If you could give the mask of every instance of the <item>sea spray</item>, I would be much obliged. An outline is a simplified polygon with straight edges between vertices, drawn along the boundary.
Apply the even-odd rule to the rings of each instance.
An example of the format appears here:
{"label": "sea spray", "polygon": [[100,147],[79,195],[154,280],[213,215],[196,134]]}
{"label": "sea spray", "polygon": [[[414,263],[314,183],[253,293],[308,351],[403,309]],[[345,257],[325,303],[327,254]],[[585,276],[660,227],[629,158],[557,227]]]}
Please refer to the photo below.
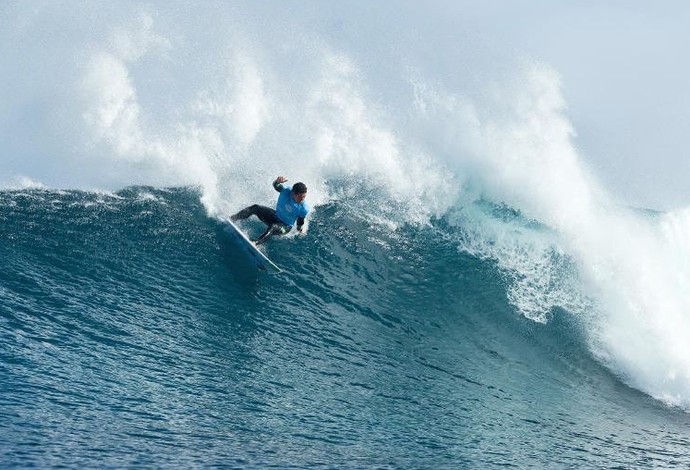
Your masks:
{"label": "sea spray", "polygon": [[[690,408],[690,348],[685,340],[690,332],[690,300],[687,281],[687,222],[683,212],[658,218],[614,204],[578,155],[572,141],[573,131],[565,115],[558,76],[543,65],[527,63],[522,75],[494,89],[488,100],[479,104],[460,99],[444,100],[437,110],[459,129],[443,151],[447,155],[455,155],[467,181],[483,198],[515,208],[525,217],[543,224],[544,228],[527,230],[511,221],[498,220],[482,211],[463,209],[458,224],[461,248],[495,260],[505,271],[510,284],[508,295],[517,309],[533,320],[546,321],[552,308],[563,308],[578,316],[587,329],[593,352],[630,384],[670,404]],[[425,100],[424,114],[429,114],[431,100]],[[457,110],[447,106],[449,102],[458,103]]]}
{"label": "sea spray", "polygon": [[607,233],[607,248],[598,252],[599,259],[593,259],[591,275],[600,286],[601,310],[594,343],[596,353],[617,370],[634,386],[667,403],[690,409],[690,350],[687,339],[690,334],[690,301],[687,263],[688,253],[685,241],[690,237],[687,225],[686,210],[657,216],[636,212],[611,217],[611,223],[602,227]]}

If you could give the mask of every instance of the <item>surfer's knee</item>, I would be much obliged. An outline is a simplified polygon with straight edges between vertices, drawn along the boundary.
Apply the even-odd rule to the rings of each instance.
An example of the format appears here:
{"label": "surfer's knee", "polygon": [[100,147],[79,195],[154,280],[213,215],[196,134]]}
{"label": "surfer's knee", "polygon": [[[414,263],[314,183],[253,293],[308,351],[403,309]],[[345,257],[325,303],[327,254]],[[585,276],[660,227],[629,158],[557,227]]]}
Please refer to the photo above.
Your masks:
{"label": "surfer's knee", "polygon": [[257,217],[260,216],[261,212],[261,206],[257,204],[253,204],[245,209],[245,212],[250,215],[256,215]]}

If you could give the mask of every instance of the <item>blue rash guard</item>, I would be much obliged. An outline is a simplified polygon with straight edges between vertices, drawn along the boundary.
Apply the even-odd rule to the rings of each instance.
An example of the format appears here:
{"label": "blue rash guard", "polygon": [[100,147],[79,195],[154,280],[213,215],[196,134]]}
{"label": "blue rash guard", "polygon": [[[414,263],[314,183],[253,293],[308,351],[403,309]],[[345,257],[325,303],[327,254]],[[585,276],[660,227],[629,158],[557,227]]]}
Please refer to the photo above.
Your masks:
{"label": "blue rash guard", "polygon": [[303,225],[304,219],[310,211],[310,209],[306,202],[299,203],[295,202],[291,195],[292,191],[292,187],[285,187],[279,184],[274,186],[280,191],[276,207],[276,213],[279,219],[285,224],[291,227],[297,222],[299,228]]}

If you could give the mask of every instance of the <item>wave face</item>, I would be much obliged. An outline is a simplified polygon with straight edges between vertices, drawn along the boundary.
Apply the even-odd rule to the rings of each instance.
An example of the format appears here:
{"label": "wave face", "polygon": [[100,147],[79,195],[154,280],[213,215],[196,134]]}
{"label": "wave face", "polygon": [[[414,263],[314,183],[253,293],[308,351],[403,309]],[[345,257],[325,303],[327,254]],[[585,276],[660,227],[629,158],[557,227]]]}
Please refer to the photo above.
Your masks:
{"label": "wave face", "polygon": [[[449,241],[459,234],[445,217],[420,228],[369,224],[360,211],[340,202],[321,206],[311,222],[308,237],[275,239],[265,248],[274,261],[286,269],[285,275],[259,275],[201,203],[199,190],[134,187],[114,194],[33,189],[0,192],[2,235],[1,311],[0,462],[6,466],[244,466],[445,468],[503,466],[518,462],[526,467],[638,465],[641,461],[661,469],[687,465],[688,416],[626,386],[591,353],[587,329],[568,310],[553,308],[548,323],[536,322],[522,315],[511,291],[514,282],[498,262],[460,250]],[[544,232],[504,207],[481,205],[486,217]],[[244,227],[252,232],[261,228],[249,221]]]}
{"label": "wave face", "polygon": [[[663,213],[630,208],[615,199],[579,155],[559,74],[549,65],[506,49],[476,26],[487,19],[472,5],[332,5],[306,1],[288,11],[271,2],[218,2],[201,8],[174,1],[161,5],[121,1],[89,4],[8,2],[0,16],[0,232],[5,270],[0,277],[2,320],[2,456],[9,464],[70,465],[100,459],[105,465],[234,463],[238,465],[433,466],[523,461],[539,466],[615,460],[627,467],[650,461],[660,468],[681,460],[690,395],[690,216],[687,208]],[[290,272],[284,277],[257,277],[219,230],[217,218],[249,204],[273,204],[270,182],[279,174],[307,183],[314,212],[307,239],[278,239],[268,247],[271,257]],[[563,450],[555,457],[546,442]]]}

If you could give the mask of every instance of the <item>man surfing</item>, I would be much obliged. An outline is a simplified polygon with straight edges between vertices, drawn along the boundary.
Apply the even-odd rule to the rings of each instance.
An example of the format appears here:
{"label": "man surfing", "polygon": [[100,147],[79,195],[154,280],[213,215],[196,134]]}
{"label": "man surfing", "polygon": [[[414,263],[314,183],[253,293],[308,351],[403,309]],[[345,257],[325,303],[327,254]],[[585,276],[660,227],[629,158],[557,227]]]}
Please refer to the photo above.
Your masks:
{"label": "man surfing", "polygon": [[230,218],[233,222],[245,219],[253,215],[257,216],[260,220],[268,226],[266,230],[254,243],[258,245],[264,243],[272,236],[287,234],[295,224],[300,233],[310,209],[305,200],[307,191],[306,185],[301,182],[296,183],[291,187],[282,186],[288,179],[280,175],[273,183],[273,188],[280,193],[275,210],[268,207],[255,204],[240,211]]}

